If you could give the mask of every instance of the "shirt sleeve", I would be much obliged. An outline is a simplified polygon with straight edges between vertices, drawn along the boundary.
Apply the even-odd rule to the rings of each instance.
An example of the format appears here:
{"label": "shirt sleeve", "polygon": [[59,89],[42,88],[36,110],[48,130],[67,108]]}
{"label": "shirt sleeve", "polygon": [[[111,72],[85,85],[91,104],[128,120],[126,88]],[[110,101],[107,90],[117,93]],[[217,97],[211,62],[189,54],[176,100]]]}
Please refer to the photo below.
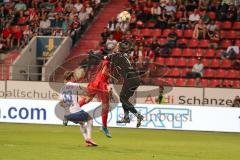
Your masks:
{"label": "shirt sleeve", "polygon": [[192,72],[196,72],[196,64],[195,64],[192,69]]}

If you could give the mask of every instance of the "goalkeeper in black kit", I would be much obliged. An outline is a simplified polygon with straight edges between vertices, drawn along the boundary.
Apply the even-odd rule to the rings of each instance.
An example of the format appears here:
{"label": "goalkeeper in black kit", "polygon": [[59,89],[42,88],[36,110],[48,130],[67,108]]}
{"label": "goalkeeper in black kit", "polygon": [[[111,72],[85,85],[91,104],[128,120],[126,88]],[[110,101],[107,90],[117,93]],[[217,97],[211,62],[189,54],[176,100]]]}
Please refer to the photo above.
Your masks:
{"label": "goalkeeper in black kit", "polygon": [[109,56],[110,60],[111,68],[113,68],[114,75],[116,75],[118,80],[120,78],[118,77],[123,77],[124,81],[123,80],[123,85],[120,94],[120,101],[121,101],[124,112],[124,117],[120,120],[117,121],[117,123],[130,123],[130,121],[129,112],[133,113],[137,118],[137,127],[140,127],[142,121],[144,117],[136,110],[133,104],[129,102],[130,96],[131,98],[138,87],[139,87],[140,83],[140,74],[133,66],[128,58],[128,53],[130,49],[131,44],[127,41],[125,41],[118,43],[118,45],[114,48],[113,53],[110,57]]}

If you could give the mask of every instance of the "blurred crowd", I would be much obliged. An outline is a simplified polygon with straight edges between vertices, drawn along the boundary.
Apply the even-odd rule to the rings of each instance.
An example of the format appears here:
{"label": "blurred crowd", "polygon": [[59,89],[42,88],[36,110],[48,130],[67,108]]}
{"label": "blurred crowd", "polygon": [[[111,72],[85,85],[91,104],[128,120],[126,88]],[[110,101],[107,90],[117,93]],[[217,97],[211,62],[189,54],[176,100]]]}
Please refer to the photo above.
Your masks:
{"label": "blurred crowd", "polygon": [[10,50],[14,48],[18,48],[19,49],[23,47],[30,41],[32,37],[37,35],[52,36],[71,36],[74,43],[80,35],[82,31],[86,28],[89,22],[94,16],[101,6],[101,0],[31,0],[0,0],[0,50]]}
{"label": "blurred crowd", "polygon": [[[144,28],[159,29],[171,29],[172,33],[169,33],[167,37],[167,45],[171,47],[168,48],[178,47],[176,43],[179,37],[175,30],[180,29],[184,30],[189,29],[193,29],[192,36],[193,39],[209,39],[211,43],[210,47],[214,48],[218,48],[218,44],[221,39],[219,23],[221,22],[228,21],[233,22],[240,21],[240,14],[239,1],[227,0],[216,0],[212,1],[208,0],[129,0],[129,5],[126,9],[131,13],[131,18],[130,22],[118,22],[117,18],[114,17],[109,23],[102,34],[102,44],[105,44],[108,48],[108,42],[114,40],[119,41],[123,39],[128,39],[134,42],[136,46],[136,49],[141,50],[145,47],[150,47],[151,51],[155,54],[160,54],[160,51],[158,47],[159,42],[153,34],[153,39],[151,39],[151,43],[150,45],[148,39],[144,39],[144,35],[139,31]],[[163,50],[163,54],[168,53],[167,49]]]}
{"label": "blurred crowd", "polygon": [[[115,17],[111,19],[101,35],[102,39],[101,44],[104,54],[108,54],[118,41],[129,40],[133,45],[131,52],[129,55],[130,60],[140,67],[147,67],[149,71],[155,65],[151,65],[158,57],[169,56],[173,48],[188,48],[188,41],[191,40],[206,40],[206,48],[212,49],[214,50],[219,49],[222,38],[221,35],[221,24],[227,22],[231,24],[227,31],[231,30],[231,27],[234,22],[240,21],[240,0],[129,0],[129,5],[124,9],[131,13],[131,21],[121,22]],[[235,35],[232,45],[224,46],[224,48],[228,48],[221,55],[221,59],[227,59],[234,58],[235,55],[239,54],[239,46],[235,45],[235,40],[239,39],[237,35]],[[203,65],[200,58],[198,58],[197,63],[191,67],[193,67],[189,77],[193,77],[198,78],[203,76]],[[191,31],[189,36],[185,39],[179,35],[185,31]],[[156,32],[150,34],[144,32],[146,28]],[[187,40],[183,44],[180,40]],[[167,35],[163,34],[168,30]],[[157,30],[162,33],[157,34]]]}

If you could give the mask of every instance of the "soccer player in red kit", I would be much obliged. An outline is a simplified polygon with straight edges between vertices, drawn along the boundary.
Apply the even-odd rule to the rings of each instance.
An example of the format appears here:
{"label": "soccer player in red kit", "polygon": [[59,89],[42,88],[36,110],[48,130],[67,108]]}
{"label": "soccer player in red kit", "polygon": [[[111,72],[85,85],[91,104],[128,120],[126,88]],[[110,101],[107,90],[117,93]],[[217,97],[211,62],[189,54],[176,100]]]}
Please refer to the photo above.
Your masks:
{"label": "soccer player in red kit", "polygon": [[82,106],[87,103],[91,101],[95,96],[102,102],[102,110],[101,114],[102,118],[102,130],[107,137],[110,138],[111,138],[111,134],[109,132],[107,128],[107,123],[109,107],[109,94],[107,86],[108,86],[108,79],[109,65],[109,61],[107,60],[101,60],[101,62],[99,66],[98,67],[97,73],[92,82],[89,83],[87,87],[87,91],[85,96],[79,101],[79,105]]}

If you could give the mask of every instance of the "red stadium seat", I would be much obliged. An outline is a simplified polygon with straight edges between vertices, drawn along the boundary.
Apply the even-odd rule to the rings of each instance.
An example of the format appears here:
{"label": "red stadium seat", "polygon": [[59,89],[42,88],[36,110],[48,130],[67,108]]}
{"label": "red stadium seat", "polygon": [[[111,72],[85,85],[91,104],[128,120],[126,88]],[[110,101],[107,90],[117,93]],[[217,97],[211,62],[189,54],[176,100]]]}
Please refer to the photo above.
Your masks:
{"label": "red stadium seat", "polygon": [[232,87],[233,85],[233,81],[229,80],[225,80],[221,83],[225,86],[228,87]]}
{"label": "red stadium seat", "polygon": [[172,54],[170,55],[178,57],[182,56],[182,49],[180,48],[173,48],[172,50]]}
{"label": "red stadium seat", "polygon": [[209,66],[209,62],[208,59],[205,58],[201,60],[201,63],[205,66],[203,67],[208,67]]}
{"label": "red stadium seat", "polygon": [[230,21],[227,21],[223,22],[223,23],[221,28],[224,29],[231,29],[232,27],[232,23]]}
{"label": "red stadium seat", "polygon": [[222,22],[220,21],[216,21],[215,24],[218,26],[219,30],[222,26]]}
{"label": "red stadium seat", "polygon": [[221,42],[220,48],[221,47],[222,48],[226,48],[232,45],[232,42],[229,40],[224,40],[222,41]]}
{"label": "red stadium seat", "polygon": [[191,39],[190,41],[189,39],[189,44],[187,45],[191,48],[195,48],[199,46],[198,45],[199,41],[196,39]]}
{"label": "red stadium seat", "polygon": [[220,33],[220,37],[223,39],[229,38],[227,36],[227,31],[221,30]]}
{"label": "red stadium seat", "polygon": [[220,78],[224,78],[225,76],[225,70],[221,69],[217,69],[215,73],[215,77]]}
{"label": "red stadium seat", "polygon": [[237,78],[237,71],[232,69],[231,70],[227,70],[226,73],[226,77],[229,78]]}
{"label": "red stadium seat", "polygon": [[186,80],[182,78],[178,78],[177,80],[176,78],[176,86],[185,86],[187,84],[185,84],[186,82],[184,81]]}
{"label": "red stadium seat", "polygon": [[178,43],[177,41],[178,44],[183,44],[187,45],[188,44],[188,40],[183,38],[182,39],[178,39]]}
{"label": "red stadium seat", "polygon": [[221,49],[218,49],[217,51],[216,49],[216,55],[215,56],[216,58],[220,58],[221,53],[220,55],[220,53],[226,50]]}
{"label": "red stadium seat", "polygon": [[223,68],[230,68],[232,63],[231,64],[231,60],[225,59],[223,61],[222,59],[221,66]]}
{"label": "red stadium seat", "polygon": [[159,38],[158,41],[160,45],[163,45],[167,43],[167,39],[165,38]]}
{"label": "red stadium seat", "polygon": [[209,40],[201,40],[199,43],[199,47],[204,48],[208,48],[209,46],[209,42],[210,44]]}
{"label": "red stadium seat", "polygon": [[212,58],[215,56],[215,52],[214,49],[207,49],[205,53],[205,57]]}
{"label": "red stadium seat", "polygon": [[189,48],[184,48],[186,49],[183,49],[182,55],[185,57],[189,57],[193,56],[193,50]]}
{"label": "red stadium seat", "polygon": [[169,76],[170,72],[171,72],[170,68],[166,67],[162,67],[161,69],[158,69],[158,76],[160,77],[164,77]]}
{"label": "red stadium seat", "polygon": [[145,41],[146,44],[149,45],[153,42],[153,38],[149,37],[151,38],[146,38]]}
{"label": "red stadium seat", "polygon": [[160,77],[159,78],[155,78],[154,80],[154,84],[160,86],[162,86],[164,83],[164,79]]}
{"label": "red stadium seat", "polygon": [[239,80],[235,80],[234,82],[233,80],[233,87],[236,88],[240,88],[240,81]]}
{"label": "red stadium seat", "polygon": [[180,72],[179,68],[175,68],[171,69],[171,70],[169,74],[169,76],[172,76],[176,77],[180,76]]}
{"label": "red stadium seat", "polygon": [[193,58],[192,58],[188,60],[187,66],[189,67],[193,67],[193,65],[197,63],[197,59]]}
{"label": "red stadium seat", "polygon": [[176,29],[175,31],[178,37],[179,38],[183,37],[183,30],[179,29]]}
{"label": "red stadium seat", "polygon": [[240,22],[234,22],[233,25],[233,29],[238,30],[240,30]]}
{"label": "red stadium seat", "polygon": [[172,30],[170,29],[164,29],[163,32],[162,36],[165,37],[167,37],[170,32],[171,34]]}
{"label": "red stadium seat", "polygon": [[157,57],[156,60],[156,64],[160,65],[164,65],[165,63],[165,59],[161,57]]}
{"label": "red stadium seat", "polygon": [[133,35],[138,35],[138,29],[133,29],[132,32]]}
{"label": "red stadium seat", "polygon": [[175,79],[173,78],[167,78],[166,81],[169,85],[173,86],[175,83]]}
{"label": "red stadium seat", "polygon": [[198,49],[195,49],[195,51],[193,55],[196,57],[202,57],[204,54],[204,50],[200,48],[196,48]]}
{"label": "red stadium seat", "polygon": [[210,83],[209,86],[212,87],[216,87],[220,84],[219,80],[213,79],[209,81],[211,82]]}
{"label": "red stadium seat", "polygon": [[146,25],[147,28],[153,28],[154,27],[156,23],[152,21],[148,21]]}
{"label": "red stadium seat", "polygon": [[184,31],[184,38],[192,38],[193,34],[193,30],[189,29],[185,30]]}
{"label": "red stadium seat", "polygon": [[201,83],[202,87],[208,87],[208,79],[201,79]]}
{"label": "red stadium seat", "polygon": [[159,37],[163,34],[162,33],[161,29],[156,29],[152,30],[153,37],[154,36]]}
{"label": "red stadium seat", "polygon": [[240,61],[240,54],[237,54],[236,60],[237,59],[239,59]]}
{"label": "red stadium seat", "polygon": [[240,40],[236,40],[235,43],[235,45],[240,47]]}
{"label": "red stadium seat", "polygon": [[207,15],[213,20],[217,19],[216,18],[216,13],[214,12],[208,12]]}
{"label": "red stadium seat", "polygon": [[213,59],[212,61],[211,59],[209,66],[213,68],[219,68],[220,64],[220,60],[218,59]]}
{"label": "red stadium seat", "polygon": [[189,79],[188,79],[186,83],[187,86],[191,86],[192,87],[196,85],[195,79],[191,79],[193,78]]}
{"label": "red stadium seat", "polygon": [[180,58],[176,59],[176,66],[177,66],[181,67],[186,66],[187,62],[185,58]]}
{"label": "red stadium seat", "polygon": [[182,71],[181,77],[182,75],[182,77],[186,77],[186,74],[192,70],[189,68],[183,68]]}
{"label": "red stadium seat", "polygon": [[233,30],[232,30],[228,32],[227,37],[229,39],[236,39],[237,37],[237,32]]}
{"label": "red stadium seat", "polygon": [[166,58],[165,60],[165,64],[168,66],[175,66],[176,64],[175,63],[175,59],[173,58]]}
{"label": "red stadium seat", "polygon": [[205,77],[209,78],[214,77],[214,71],[211,69],[205,69],[204,72],[204,77]]}
{"label": "red stadium seat", "polygon": [[151,31],[150,29],[146,28],[144,29],[142,29],[141,32],[142,36],[147,37],[148,37],[152,36]]}

